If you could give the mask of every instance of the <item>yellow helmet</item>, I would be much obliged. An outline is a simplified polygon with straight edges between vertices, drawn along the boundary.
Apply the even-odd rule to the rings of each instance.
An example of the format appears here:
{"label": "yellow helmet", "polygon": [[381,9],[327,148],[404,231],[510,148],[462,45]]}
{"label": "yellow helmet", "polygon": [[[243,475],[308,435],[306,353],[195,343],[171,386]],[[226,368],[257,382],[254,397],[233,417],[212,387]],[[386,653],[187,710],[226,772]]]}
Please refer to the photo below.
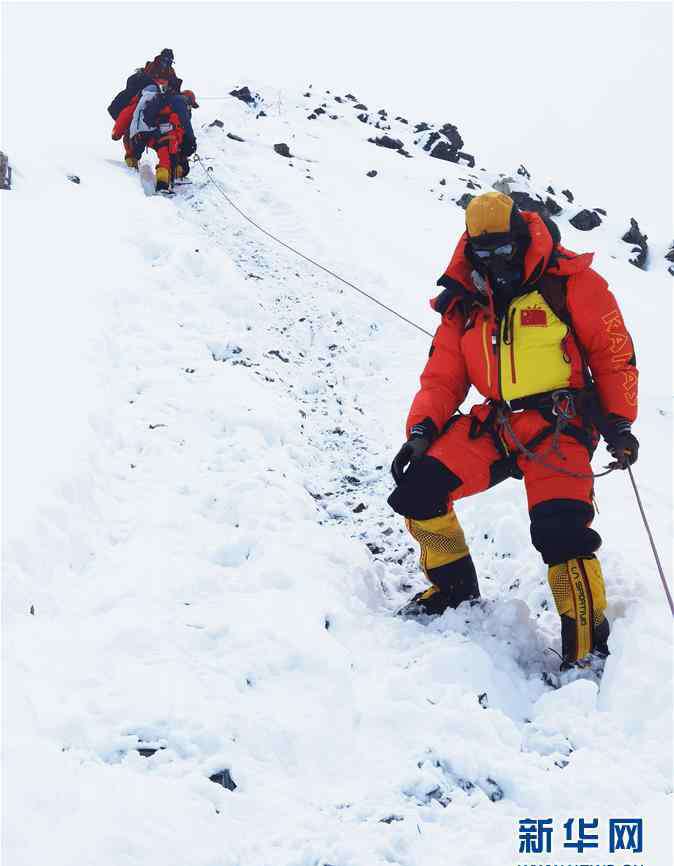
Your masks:
{"label": "yellow helmet", "polygon": [[477,196],[471,200],[466,209],[466,226],[468,234],[471,240],[484,235],[490,235],[509,236],[513,233],[519,213],[513,200],[508,196],[500,192],[490,191]]}

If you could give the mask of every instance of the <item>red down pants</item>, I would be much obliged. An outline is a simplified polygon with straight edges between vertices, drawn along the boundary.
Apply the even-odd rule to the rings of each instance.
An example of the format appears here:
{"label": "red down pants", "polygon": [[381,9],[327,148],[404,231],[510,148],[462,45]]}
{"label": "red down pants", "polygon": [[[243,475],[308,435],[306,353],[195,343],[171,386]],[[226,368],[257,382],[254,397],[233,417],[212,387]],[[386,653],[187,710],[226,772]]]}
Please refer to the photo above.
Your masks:
{"label": "red down pants", "polygon": [[[448,503],[488,489],[493,483],[492,466],[503,457],[492,434],[487,430],[478,435],[477,426],[485,421],[489,414],[489,406],[479,405],[472,408],[470,415],[458,418],[445,433],[438,438],[427,452],[427,456],[438,460],[460,480],[460,484],[450,492]],[[533,452],[541,456],[549,466],[531,460],[522,455],[517,455],[517,464],[524,477],[529,510],[546,501],[560,499],[581,501],[587,504],[592,504],[593,482],[592,477],[576,478],[550,467],[559,467],[565,471],[591,476],[590,454],[586,446],[568,433],[562,433],[559,439],[559,451],[549,453],[553,436],[548,437],[532,448]],[[525,445],[551,425],[538,410],[526,410],[509,415],[510,424],[519,441]],[[505,442],[511,452],[517,453],[516,445],[505,436]],[[579,422],[572,422],[576,429],[581,430]]]}

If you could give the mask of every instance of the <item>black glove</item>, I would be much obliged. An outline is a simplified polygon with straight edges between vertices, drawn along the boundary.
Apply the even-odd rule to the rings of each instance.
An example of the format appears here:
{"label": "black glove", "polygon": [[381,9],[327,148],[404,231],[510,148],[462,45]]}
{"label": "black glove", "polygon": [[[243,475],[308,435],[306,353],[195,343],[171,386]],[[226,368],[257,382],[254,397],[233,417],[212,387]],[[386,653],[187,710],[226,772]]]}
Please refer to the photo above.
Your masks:
{"label": "black glove", "polygon": [[430,418],[426,418],[423,422],[414,426],[411,430],[409,438],[395,457],[391,465],[391,472],[396,484],[400,484],[404,478],[406,467],[410,464],[422,458],[437,435],[437,429],[434,422]]}
{"label": "black glove", "polygon": [[610,466],[624,469],[635,463],[638,457],[639,443],[631,431],[631,425],[627,420],[620,418],[613,419],[604,434],[608,450],[616,461]]}

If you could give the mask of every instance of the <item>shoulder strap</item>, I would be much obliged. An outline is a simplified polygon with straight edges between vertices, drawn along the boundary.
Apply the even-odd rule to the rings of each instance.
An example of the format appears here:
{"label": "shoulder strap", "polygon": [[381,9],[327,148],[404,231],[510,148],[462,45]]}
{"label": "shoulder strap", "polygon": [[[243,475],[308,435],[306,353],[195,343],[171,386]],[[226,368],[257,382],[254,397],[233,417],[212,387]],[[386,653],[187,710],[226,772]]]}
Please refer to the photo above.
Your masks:
{"label": "shoulder strap", "polygon": [[567,304],[566,294],[567,292],[567,277],[548,274],[544,274],[536,284],[534,289],[538,290],[548,305],[559,319],[567,325],[573,334],[574,338],[576,338]]}

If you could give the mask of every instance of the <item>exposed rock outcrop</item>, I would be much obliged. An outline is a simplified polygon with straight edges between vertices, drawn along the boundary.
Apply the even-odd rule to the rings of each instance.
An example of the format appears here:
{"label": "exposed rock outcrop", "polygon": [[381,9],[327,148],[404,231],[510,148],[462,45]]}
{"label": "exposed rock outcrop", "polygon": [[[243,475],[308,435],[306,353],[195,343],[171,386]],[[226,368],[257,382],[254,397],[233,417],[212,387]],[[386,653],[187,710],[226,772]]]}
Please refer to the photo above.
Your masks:
{"label": "exposed rock outcrop", "polygon": [[648,252],[647,235],[643,234],[640,229],[637,221],[631,217],[629,230],[622,236],[622,240],[633,245],[629,262],[641,269],[645,270],[647,262]]}
{"label": "exposed rock outcrop", "polygon": [[569,222],[577,229],[583,231],[589,231],[599,226],[602,222],[601,218],[596,212],[584,209],[577,213],[574,217],[570,218]]}

